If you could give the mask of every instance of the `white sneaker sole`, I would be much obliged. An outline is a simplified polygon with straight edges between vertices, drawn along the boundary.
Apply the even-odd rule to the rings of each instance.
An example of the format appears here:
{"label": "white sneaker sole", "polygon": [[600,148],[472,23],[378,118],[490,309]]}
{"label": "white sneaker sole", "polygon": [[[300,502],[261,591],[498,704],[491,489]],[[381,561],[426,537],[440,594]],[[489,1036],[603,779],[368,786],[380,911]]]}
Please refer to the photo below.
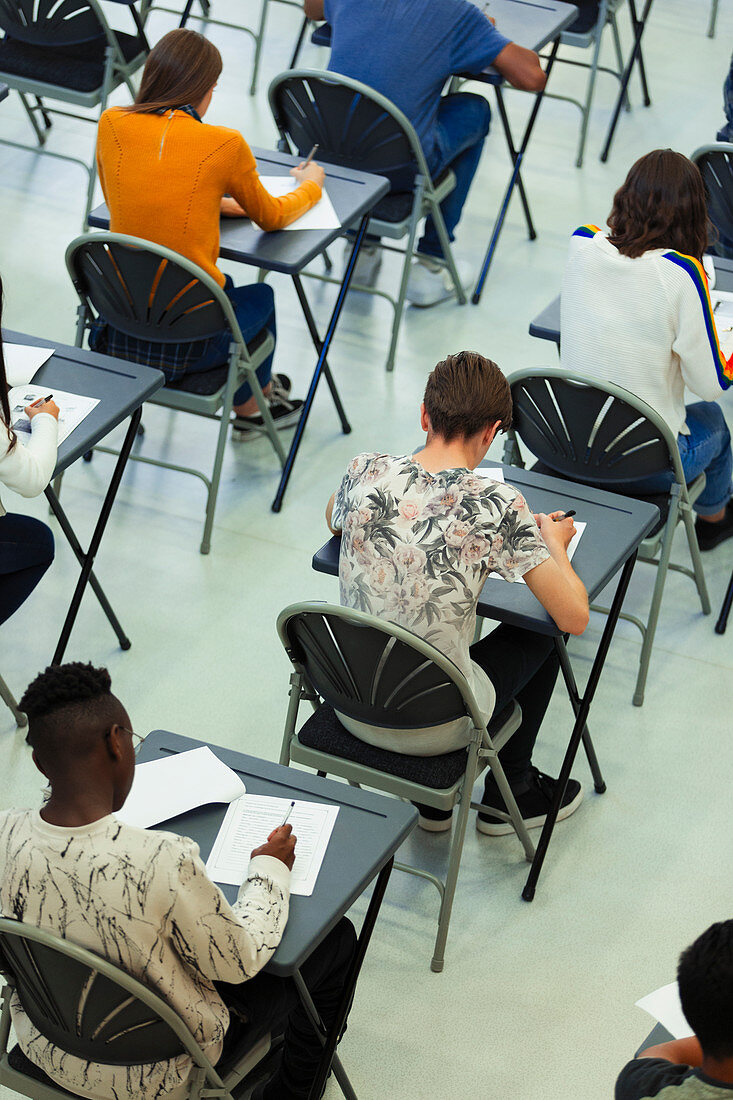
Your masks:
{"label": "white sneaker sole", "polygon": [[[501,822],[494,824],[482,821],[477,815],[476,822],[476,830],[483,835],[496,836],[508,835],[515,832],[513,825],[507,822]],[[583,801],[583,790],[582,785],[577,795],[570,803],[561,808],[558,814],[557,821],[561,821],[572,815]],[[524,821],[527,829],[539,828],[543,826],[546,820],[546,815],[541,815]]]}
{"label": "white sneaker sole", "polygon": [[436,820],[419,816],[418,821],[418,826],[422,829],[426,831],[435,833],[440,832],[446,832],[450,830],[452,826],[452,816],[446,819]]}

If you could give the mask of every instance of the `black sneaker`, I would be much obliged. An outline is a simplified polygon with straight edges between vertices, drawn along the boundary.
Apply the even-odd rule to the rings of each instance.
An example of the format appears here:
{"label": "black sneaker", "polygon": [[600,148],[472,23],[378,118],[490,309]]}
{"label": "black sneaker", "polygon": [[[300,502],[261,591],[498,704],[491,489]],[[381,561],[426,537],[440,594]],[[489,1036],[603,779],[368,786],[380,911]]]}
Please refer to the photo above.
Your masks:
{"label": "black sneaker", "polygon": [[[541,772],[536,767],[531,767],[527,789],[520,793],[515,791],[515,798],[520,812],[528,829],[543,826],[555,795],[557,780]],[[476,823],[476,827],[479,832],[487,835],[496,836],[511,834],[514,830],[512,824],[486,813],[478,813]],[[583,792],[579,782],[571,778],[568,782],[557,820],[562,820],[570,816],[582,802]],[[483,803],[505,811],[504,801],[492,776],[487,779]]]}
{"label": "black sneaker", "polygon": [[[297,423],[300,416],[303,403],[302,399],[292,399],[279,395],[275,398],[271,395],[267,398],[270,412],[278,430],[290,427]],[[232,422],[232,426],[235,431],[240,433],[240,438],[260,436],[266,431],[263,417],[259,413],[251,416],[235,416]]]}
{"label": "black sneaker", "polygon": [[270,381],[270,388],[269,395],[271,399],[288,398],[292,388],[292,381],[285,373],[272,373]]}
{"label": "black sneaker", "polygon": [[699,547],[701,552],[711,550],[733,535],[733,502],[729,501],[726,508],[726,512],[722,520],[712,523],[700,519],[696,519],[695,529]]}

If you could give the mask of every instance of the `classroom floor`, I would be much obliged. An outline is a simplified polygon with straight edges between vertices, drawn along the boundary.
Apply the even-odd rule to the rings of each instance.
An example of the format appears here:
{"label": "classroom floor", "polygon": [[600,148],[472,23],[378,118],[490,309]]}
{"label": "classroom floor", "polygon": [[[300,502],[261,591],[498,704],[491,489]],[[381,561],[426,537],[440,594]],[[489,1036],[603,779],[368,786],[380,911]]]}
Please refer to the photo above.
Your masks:
{"label": "classroom floor", "polygon": [[[678,952],[711,922],[731,916],[731,754],[728,745],[733,626],[723,639],[700,612],[692,582],[675,573],[669,575],[643,709],[630,705],[641,639],[629,624],[619,625],[591,715],[591,729],[609,787],[603,798],[589,792],[577,815],[557,828],[535,902],[530,907],[519,898],[527,869],[516,839],[479,837],[470,823],[443,974],[428,970],[439,902],[433,887],[395,872],[370,949],[341,1053],[361,1100],[482,1097],[516,1100],[598,1100],[612,1096],[615,1075],[652,1026],[633,1002],[673,978]],[[528,338],[528,321],[558,290],[569,234],[581,222],[603,223],[614,192],[634,159],[653,147],[670,145],[686,153],[713,139],[722,119],[722,90],[733,36],[733,6],[722,0],[716,39],[707,39],[708,0],[663,0],[653,9],[645,44],[653,107],[642,109],[637,79],[632,82],[633,113],[622,116],[610,161],[601,166],[598,155],[615,89],[608,77],[599,77],[585,167],[574,168],[578,112],[566,103],[545,101],[524,173],[540,236],[529,243],[515,201],[481,305],[406,312],[394,375],[383,371],[390,311],[386,303],[351,297],[330,360],[354,429],[343,437],[325,386],[319,393],[281,515],[269,511],[277,480],[276,461],[265,442],[228,445],[211,555],[198,555],[204,504],[202,486],[189,477],[137,464],[128,469],[97,563],[97,571],[134,644],[123,654],[92,596],[86,598],[66,656],[106,665],[139,733],[162,727],[276,760],[285,716],[288,666],[275,635],[275,616],[288,603],[309,598],[337,600],[336,582],[311,572],[310,557],[324,539],[323,509],[350,458],[363,449],[407,450],[419,439],[418,407],[427,373],[445,353],[472,347],[496,359],[504,370],[556,362],[553,347]],[[75,298],[64,267],[64,248],[80,229],[85,179],[75,166],[0,146],[0,268],[5,286],[7,327],[73,343]],[[226,62],[208,119],[238,127],[253,144],[272,145],[275,135],[265,96],[269,79],[287,64],[299,23],[297,11],[273,4],[258,95],[248,97],[251,41],[240,33],[211,30]],[[77,572],[70,550],[59,540],[56,565],[28,603],[3,630],[0,672],[17,694],[50,659]],[[457,243],[457,256],[478,265],[509,170],[499,122],[490,135]],[[153,409],[146,411],[143,453],[209,460],[214,442],[211,424]],[[0,807],[38,805],[41,783],[23,739],[0,704]],[[276,276],[278,327],[277,368],[289,372],[302,392],[314,359],[291,286]],[[113,460],[98,454],[91,465],[77,463],[63,481],[64,504],[80,533],[91,531]],[[544,726],[535,762],[556,774],[571,723],[570,705],[558,688]],[[715,614],[733,564],[733,542],[704,557]],[[92,128],[59,119],[49,146],[88,155]],[[443,867],[448,838],[416,833],[407,853],[428,867]],[[603,624],[595,614],[585,635],[570,644],[579,678],[587,673]],[[0,106],[0,136],[25,140],[29,128],[15,97]],[[628,606],[646,610],[655,573],[642,565],[632,580]],[[557,67],[550,86],[556,91],[578,88],[578,73]],[[317,314],[324,324],[333,290],[311,283]],[[22,502],[4,490],[5,506],[45,516],[44,501]],[[217,15],[255,8],[254,0],[216,0]],[[153,15],[153,41],[173,25],[172,16]],[[523,119],[530,100],[511,94],[512,118]],[[325,55],[309,46],[303,64],[321,66]],[[387,261],[381,279],[396,282],[396,266]],[[587,767],[580,757],[574,773],[587,784]],[[733,426],[733,395],[721,401]],[[250,274],[224,264],[239,283]],[[331,1081],[327,1100],[341,1095]]]}

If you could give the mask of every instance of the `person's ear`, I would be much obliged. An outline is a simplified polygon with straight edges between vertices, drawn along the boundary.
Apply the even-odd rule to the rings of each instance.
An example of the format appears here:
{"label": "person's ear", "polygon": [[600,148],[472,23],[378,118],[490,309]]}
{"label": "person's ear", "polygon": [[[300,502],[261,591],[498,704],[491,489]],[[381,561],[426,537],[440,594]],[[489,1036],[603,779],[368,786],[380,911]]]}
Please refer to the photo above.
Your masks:
{"label": "person's ear", "polygon": [[108,754],[113,760],[118,761],[123,759],[125,751],[124,746],[124,739],[127,733],[119,724],[114,723],[105,739]]}
{"label": "person's ear", "polygon": [[501,426],[501,421],[497,420],[496,422],[487,426],[484,431],[482,439],[482,444],[488,449],[495,437]]}
{"label": "person's ear", "polygon": [[427,433],[430,432],[431,428],[430,420],[426,410],[425,404],[421,402],[420,417],[420,421],[422,430]]}
{"label": "person's ear", "polygon": [[32,752],[32,759],[36,767],[47,780],[48,776],[41,764],[34,749]]}

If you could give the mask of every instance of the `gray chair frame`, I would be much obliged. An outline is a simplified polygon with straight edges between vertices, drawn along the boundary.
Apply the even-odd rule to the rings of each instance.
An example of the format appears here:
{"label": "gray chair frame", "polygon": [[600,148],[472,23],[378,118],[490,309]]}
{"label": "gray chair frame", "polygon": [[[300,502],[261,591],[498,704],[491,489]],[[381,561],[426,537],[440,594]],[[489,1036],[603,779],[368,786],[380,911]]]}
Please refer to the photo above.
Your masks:
{"label": "gray chair frame", "polygon": [[262,0],[259,20],[256,29],[240,24],[213,18],[210,13],[213,0],[197,0],[201,10],[201,15],[194,15],[191,10],[192,6],[191,0],[185,4],[182,10],[143,0],[142,15],[145,21],[150,11],[157,10],[181,16],[180,27],[185,27],[190,17],[206,24],[240,31],[252,37],[255,47],[252,75],[249,89],[249,93],[252,97],[256,92],[267,21],[269,4],[277,3],[296,8],[302,13],[302,3],[297,0]]}
{"label": "gray chair frame", "polygon": [[[200,395],[164,386],[150,399],[150,403],[219,421],[219,429],[213,466],[210,476],[195,468],[132,453],[129,459],[195,476],[207,487],[206,513],[200,553],[209,554],[217,497],[234,394],[244,379],[249,382],[265,425],[265,432],[283,467],[285,463],[285,452],[255,371],[274,349],[274,339],[271,334],[251,354],[243,337],[230,300],[218,283],[205,271],[181,255],[163,246],[131,236],[107,232],[95,232],[82,235],[71,242],[66,251],[66,266],[80,300],[77,312],[76,346],[82,348],[85,334],[95,317],[94,308],[78,280],[73,264],[75,254],[88,245],[108,242],[146,251],[187,271],[207,288],[223,313],[232,334],[229,356],[229,371],[225,385],[211,395]],[[117,454],[117,450],[99,446],[94,449],[106,453]]]}
{"label": "gray chair frame", "polygon": [[715,37],[719,0],[711,0],[711,5],[709,23],[707,32],[707,36],[711,38]]}
{"label": "gray chair frame", "polygon": [[[473,787],[480,774],[490,766],[509,812],[505,814],[492,808],[491,813],[512,825],[524,849],[526,860],[532,862],[535,850],[497,755],[521,724],[521,709],[515,702],[511,715],[493,737],[488,734],[487,725],[466,678],[457,666],[433,646],[407,629],[369,614],[327,603],[304,602],[291,605],[281,612],[277,621],[278,634],[294,668],[290,679],[289,704],[279,762],[284,765],[295,762],[347,780],[353,786],[365,786],[411,801],[442,809],[452,809],[458,802],[459,810],[453,829],[446,876],[444,880],[425,870],[399,862],[394,863],[396,868],[427,880],[437,888],[441,899],[436,939],[430,967],[435,973],[443,970],[446,943],[469,811],[482,808],[482,804],[471,799]],[[315,711],[323,703],[304,668],[290,648],[285,627],[291,618],[308,614],[336,616],[346,622],[370,628],[407,645],[435,664],[452,680],[462,697],[472,725],[471,739],[466,747],[466,770],[461,779],[447,789],[431,788],[304,745],[297,739],[296,726],[300,703],[307,700]]]}
{"label": "gray chair frame", "polygon": [[[207,1057],[183,1020],[165,1001],[136,979],[103,958],[49,932],[9,918],[0,917],[0,946],[3,934],[7,933],[41,945],[77,962],[113,982],[154,1012],[175,1034],[194,1062],[185,1093],[186,1100],[220,1097],[224,1100],[235,1100],[231,1092],[270,1050],[270,1036],[265,1036],[243,1052],[223,1079]],[[13,977],[0,955],[0,971],[5,983],[2,990],[2,1012],[0,1016],[0,1084],[34,1100],[67,1100],[72,1094],[58,1085],[47,1085],[15,1069],[8,1061],[11,1023],[10,1002],[15,986]]]}
{"label": "gray chair frame", "polygon": [[[609,74],[621,82],[624,70],[624,62],[616,14],[625,0],[601,0],[598,19],[594,27],[583,33],[564,31],[560,37],[560,45],[586,49],[593,48],[592,58],[590,62],[582,62],[559,56],[556,58],[557,62],[589,70],[584,101],[553,92],[545,92],[546,98],[556,99],[576,105],[581,112],[581,124],[576,159],[576,167],[581,167],[583,162],[596,79],[599,72]],[[608,25],[611,29],[616,59],[617,69],[599,64],[604,29]],[[625,109],[630,109],[628,96],[625,101]]]}
{"label": "gray chair frame", "polygon": [[11,711],[15,719],[17,726],[21,728],[26,726],[28,722],[27,716],[19,709],[17,701],[2,677],[0,675],[0,697],[6,704]]}
{"label": "gray chair frame", "polygon": [[[700,163],[705,160],[709,163],[713,160],[727,159],[729,166],[733,161],[733,142],[716,141],[699,147],[690,155],[690,160],[700,168],[704,178],[706,174],[705,169],[706,165]],[[712,216],[708,182],[705,178],[706,190],[708,194],[708,211],[712,224],[716,230],[721,230]],[[716,253],[717,242],[713,241],[711,251],[715,254],[729,256],[730,252],[726,248],[722,252]],[[733,190],[730,195],[730,203],[733,207]],[[725,175],[730,179],[730,167]],[[730,235],[730,227],[727,231]]]}
{"label": "gray chair frame", "polygon": [[[92,206],[97,173],[96,166],[96,130],[91,164],[80,158],[46,149],[45,145],[51,124],[50,116],[54,114],[96,124],[106,108],[110,94],[124,82],[134,100],[136,92],[131,78],[145,62],[149,48],[144,34],[143,23],[138,20],[133,5],[128,5],[134,19],[136,32],[141,38],[146,50],[128,63],[125,59],[114,32],[107,20],[98,0],[83,0],[93,11],[106,37],[106,44],[103,83],[91,92],[81,92],[58,85],[28,79],[4,72],[0,66],[0,81],[17,92],[37,138],[37,146],[0,138],[0,144],[40,154],[80,165],[87,172],[88,182],[82,229],[86,229],[88,216]],[[91,118],[74,112],[49,107],[42,101],[47,98],[91,110],[99,106],[99,112]],[[32,106],[27,96],[34,96],[38,102]],[[37,114],[41,115],[43,127],[38,123]]]}
{"label": "gray chair frame", "polygon": [[[649,666],[668,569],[679,572],[695,581],[703,615],[710,614],[711,608],[696,531],[692,506],[705,488],[704,472],[688,484],[685,479],[676,439],[666,422],[651,406],[629,391],[612,383],[559,368],[526,368],[510,374],[507,379],[511,387],[527,378],[558,378],[598,390],[625,402],[651,423],[664,439],[668,449],[675,480],[669,491],[669,508],[665,525],[640,543],[638,560],[656,566],[657,570],[650,608],[646,622],[634,615],[621,610],[620,617],[634,624],[642,634],[642,646],[632,705],[642,706]],[[670,561],[673,537],[678,521],[684,524],[692,564],[691,568]],[[514,429],[510,429],[505,442],[504,461],[510,464],[524,466]],[[592,603],[591,610],[607,614],[609,608]],[[599,482],[598,487],[607,487]],[[631,488],[628,495],[634,496]]]}
{"label": "gray chair frame", "polygon": [[[374,286],[365,286],[353,280],[349,288],[384,298],[393,306],[394,314],[386,366],[388,372],[393,371],[400,328],[405,306],[407,284],[420,220],[429,214],[433,217],[445,260],[460,305],[466,304],[467,297],[459,277],[440,204],[455,187],[455,176],[448,170],[437,184],[432,180],[420,141],[410,121],[398,107],[379,92],[361,82],[336,73],[310,69],[293,69],[279,75],[271,82],[268,93],[270,107],[281,137],[283,151],[293,152],[287,131],[282,127],[276,100],[279,87],[283,84],[295,80],[314,80],[343,87],[359,93],[366,99],[370,100],[390,116],[403,132],[408,142],[417,167],[413,189],[413,203],[409,216],[399,222],[389,222],[371,218],[366,232],[395,240],[406,239],[404,249],[380,242],[381,250],[395,252],[404,257],[397,297]],[[304,271],[303,275],[337,285],[341,285],[341,280],[333,276]],[[319,158],[328,172],[328,164],[322,152]]]}

